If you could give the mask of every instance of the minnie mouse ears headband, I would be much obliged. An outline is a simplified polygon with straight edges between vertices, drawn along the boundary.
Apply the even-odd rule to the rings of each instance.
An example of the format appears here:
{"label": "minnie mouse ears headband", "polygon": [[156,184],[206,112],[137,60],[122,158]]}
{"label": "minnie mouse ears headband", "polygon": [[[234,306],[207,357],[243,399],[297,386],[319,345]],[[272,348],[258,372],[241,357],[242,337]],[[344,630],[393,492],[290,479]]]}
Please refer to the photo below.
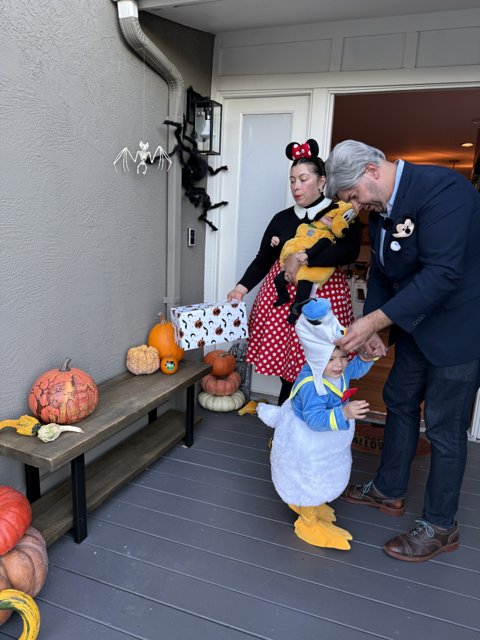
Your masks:
{"label": "minnie mouse ears headband", "polygon": [[319,147],[317,142],[313,139],[308,139],[305,143],[301,144],[297,142],[293,142],[288,144],[285,151],[287,158],[294,161],[301,158],[305,158],[309,159],[318,157],[319,151]]}

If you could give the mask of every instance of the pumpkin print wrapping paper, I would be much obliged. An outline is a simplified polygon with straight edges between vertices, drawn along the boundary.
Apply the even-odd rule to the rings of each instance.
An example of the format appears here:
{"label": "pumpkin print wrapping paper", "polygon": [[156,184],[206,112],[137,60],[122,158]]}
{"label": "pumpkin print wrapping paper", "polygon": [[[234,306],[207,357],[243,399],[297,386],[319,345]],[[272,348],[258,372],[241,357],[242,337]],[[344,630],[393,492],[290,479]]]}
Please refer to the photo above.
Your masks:
{"label": "pumpkin print wrapping paper", "polygon": [[236,341],[248,337],[247,317],[246,306],[244,302],[232,300],[231,302],[224,301],[183,306],[170,309],[172,323],[174,327],[176,341],[185,351],[206,346]]}

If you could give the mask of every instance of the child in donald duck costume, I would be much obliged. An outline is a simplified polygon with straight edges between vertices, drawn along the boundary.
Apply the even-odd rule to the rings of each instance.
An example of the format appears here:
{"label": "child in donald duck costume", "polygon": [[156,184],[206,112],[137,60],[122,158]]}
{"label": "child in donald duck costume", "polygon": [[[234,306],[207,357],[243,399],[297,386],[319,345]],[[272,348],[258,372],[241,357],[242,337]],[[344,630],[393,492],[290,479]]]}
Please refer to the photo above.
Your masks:
{"label": "child in donald duck costume", "polygon": [[307,543],[317,546],[348,550],[352,537],[349,532],[333,524],[336,519],[334,511],[327,503],[337,498],[343,491],[349,480],[352,462],[351,447],[355,427],[354,420],[364,418],[370,408],[366,401],[349,399],[357,389],[349,389],[350,379],[363,377],[375,362],[357,354],[350,362],[345,352],[333,343],[346,333],[332,312],[329,299],[316,298],[304,305],[295,329],[305,352],[306,361],[295,382],[289,399],[280,406],[258,403],[257,410],[260,419],[275,430],[271,453],[272,479],[277,493],[299,517],[294,524],[296,535]]}

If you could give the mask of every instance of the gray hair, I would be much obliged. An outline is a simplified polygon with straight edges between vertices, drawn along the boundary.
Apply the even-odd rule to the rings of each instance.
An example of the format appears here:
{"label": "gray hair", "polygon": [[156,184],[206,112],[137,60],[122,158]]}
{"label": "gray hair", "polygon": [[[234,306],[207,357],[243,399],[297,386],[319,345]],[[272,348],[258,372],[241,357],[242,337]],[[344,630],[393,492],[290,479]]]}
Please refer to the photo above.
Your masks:
{"label": "gray hair", "polygon": [[336,199],[339,191],[352,188],[358,183],[363,174],[367,164],[372,163],[378,166],[385,160],[385,154],[381,151],[362,142],[351,140],[345,140],[334,147],[325,163],[327,180],[324,192],[327,198]]}

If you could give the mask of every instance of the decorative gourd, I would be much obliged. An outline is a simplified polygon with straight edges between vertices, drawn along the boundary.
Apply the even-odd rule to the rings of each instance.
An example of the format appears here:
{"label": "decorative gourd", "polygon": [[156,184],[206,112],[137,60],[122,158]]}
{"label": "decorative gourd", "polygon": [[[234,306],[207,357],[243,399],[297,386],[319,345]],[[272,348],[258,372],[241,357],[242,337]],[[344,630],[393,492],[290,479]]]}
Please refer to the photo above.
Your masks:
{"label": "decorative gourd", "polygon": [[204,358],[204,362],[212,366],[211,374],[218,377],[226,377],[236,369],[236,358],[231,353],[221,350],[213,350],[206,354]]}
{"label": "decorative gourd", "polygon": [[238,390],[241,384],[241,377],[238,372],[234,371],[224,378],[218,378],[211,374],[208,374],[201,379],[200,382],[202,389],[208,393],[219,396],[227,396],[233,394]]}
{"label": "decorative gourd", "polygon": [[173,356],[169,355],[162,358],[160,362],[160,370],[165,374],[170,375],[176,373],[178,369],[178,360]]}
{"label": "decorative gourd", "polygon": [[[45,583],[48,569],[48,559],[45,540],[40,532],[33,527],[29,527],[25,534],[11,551],[0,557],[0,589],[18,589],[33,597],[37,595]],[[11,611],[0,612],[0,624],[4,623],[11,615]]]}
{"label": "decorative gourd", "polygon": [[160,358],[158,350],[154,346],[140,345],[129,349],[127,353],[126,364],[127,369],[132,373],[136,375],[150,374],[158,370],[160,366]]}
{"label": "decorative gourd", "polygon": [[218,396],[202,391],[198,397],[199,404],[204,408],[212,411],[225,412],[236,410],[240,408],[245,402],[245,397],[242,391],[237,391],[231,395],[227,396]]}
{"label": "decorative gourd", "polygon": [[29,436],[33,436],[37,433],[41,426],[37,418],[30,416],[26,415],[22,415],[17,419],[8,419],[0,422],[0,429],[7,428],[11,427],[15,429],[18,434],[23,435]]}
{"label": "decorative gourd", "polygon": [[25,495],[13,488],[8,486],[0,486],[0,556],[2,556],[14,548],[17,543],[22,537],[30,525],[32,517],[30,504]]}
{"label": "decorative gourd", "polygon": [[167,321],[163,313],[159,313],[159,322],[150,330],[147,341],[148,345],[156,348],[159,353],[160,359],[166,356],[174,356],[179,363],[182,360],[184,355],[184,350],[178,346],[175,340],[175,334],[173,324]]}
{"label": "decorative gourd", "polygon": [[67,358],[59,369],[52,369],[40,375],[34,383],[29,395],[29,406],[32,413],[45,423],[70,424],[80,421],[92,413],[98,404],[98,389],[94,380],[86,373],[80,369],[68,367],[71,359]]}
{"label": "decorative gourd", "polygon": [[23,629],[19,640],[35,640],[38,636],[40,625],[40,613],[38,607],[32,597],[22,591],[13,589],[5,589],[0,591],[0,616],[4,613],[8,613],[7,620],[13,611],[17,611],[21,617],[23,622]]}

